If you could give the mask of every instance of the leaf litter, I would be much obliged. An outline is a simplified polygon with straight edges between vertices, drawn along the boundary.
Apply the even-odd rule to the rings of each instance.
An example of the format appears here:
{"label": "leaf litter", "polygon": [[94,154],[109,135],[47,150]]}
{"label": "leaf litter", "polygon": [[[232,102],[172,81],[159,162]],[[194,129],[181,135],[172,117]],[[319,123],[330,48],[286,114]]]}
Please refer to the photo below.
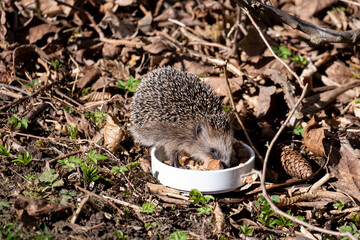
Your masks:
{"label": "leaf litter", "polygon": [[[264,156],[270,142],[299,97],[301,88],[294,77],[274,58],[243,11],[232,1],[159,1],[154,5],[148,1],[42,1],[22,0],[13,2],[4,0],[0,4],[0,182],[0,237],[7,239],[28,239],[41,236],[58,239],[70,236],[93,239],[161,239],[179,236],[201,239],[222,239],[243,238],[248,235],[258,238],[271,235],[275,237],[305,236],[318,239],[328,235],[306,231],[297,224],[290,223],[273,212],[259,195],[260,189],[255,175],[248,175],[246,185],[235,192],[217,195],[204,206],[194,206],[186,195],[160,185],[151,175],[148,150],[133,142],[126,130],[129,125],[129,104],[139,79],[156,67],[170,65],[193,73],[209,84],[228,107],[232,96],[248,133],[259,153]],[[310,86],[307,96],[288,129],[280,138],[276,152],[272,154],[267,179],[270,194],[278,196],[283,209],[318,226],[337,231],[360,223],[359,161],[360,157],[360,100],[359,74],[360,64],[355,47],[341,43],[318,46],[310,44],[308,36],[281,23],[264,18],[260,25],[275,52]],[[276,7],[319,26],[336,30],[354,30],[360,27],[358,5],[335,1],[272,1]],[[234,126],[236,139],[247,141],[236,120]],[[230,97],[221,66],[227,62]],[[213,208],[212,215],[198,214],[207,210]],[[360,234],[356,228],[349,228],[353,235]],[[262,163],[257,159],[256,169],[261,169]],[[321,182],[326,173],[330,172],[328,180]],[[313,185],[320,185],[321,189],[309,189]],[[140,212],[150,205],[149,213]],[[281,152],[282,146],[288,146],[289,150]]]}

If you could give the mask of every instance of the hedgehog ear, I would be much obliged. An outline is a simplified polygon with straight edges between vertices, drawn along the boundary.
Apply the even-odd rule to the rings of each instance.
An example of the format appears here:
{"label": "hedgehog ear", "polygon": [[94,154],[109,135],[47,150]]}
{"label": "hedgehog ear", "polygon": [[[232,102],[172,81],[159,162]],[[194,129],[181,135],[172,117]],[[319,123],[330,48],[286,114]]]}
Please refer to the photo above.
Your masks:
{"label": "hedgehog ear", "polygon": [[195,133],[196,131],[196,136],[198,137],[202,132],[206,130],[205,125],[203,123],[199,122],[196,126]]}

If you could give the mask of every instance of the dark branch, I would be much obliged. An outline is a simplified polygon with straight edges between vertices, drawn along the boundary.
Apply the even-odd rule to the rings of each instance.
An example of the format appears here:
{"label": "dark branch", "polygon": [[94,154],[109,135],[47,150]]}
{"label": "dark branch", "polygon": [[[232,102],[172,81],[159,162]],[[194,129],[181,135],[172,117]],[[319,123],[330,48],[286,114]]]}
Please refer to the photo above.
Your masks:
{"label": "dark branch", "polygon": [[282,22],[290,26],[295,29],[299,30],[310,36],[312,43],[317,45],[327,43],[343,43],[354,44],[359,41],[360,33],[360,29],[345,31],[337,31],[335,30],[322,28],[304,20],[300,19],[281,10],[272,6],[264,4],[260,2],[252,0],[234,0],[239,6],[248,9],[249,12],[254,15],[261,20],[261,17],[265,15]]}

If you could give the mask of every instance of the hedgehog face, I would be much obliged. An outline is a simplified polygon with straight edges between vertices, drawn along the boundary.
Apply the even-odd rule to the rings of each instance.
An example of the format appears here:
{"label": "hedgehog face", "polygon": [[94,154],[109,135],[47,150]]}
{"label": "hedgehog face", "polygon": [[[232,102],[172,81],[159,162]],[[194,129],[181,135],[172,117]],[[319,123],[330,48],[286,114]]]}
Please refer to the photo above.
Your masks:
{"label": "hedgehog face", "polygon": [[202,160],[209,157],[215,159],[220,160],[226,167],[230,167],[230,163],[232,158],[233,148],[233,133],[231,128],[223,129],[215,129],[206,123],[201,122],[196,125],[195,129],[196,137],[196,144],[193,145],[195,149],[196,146],[197,150],[194,149],[194,157],[198,159]]}

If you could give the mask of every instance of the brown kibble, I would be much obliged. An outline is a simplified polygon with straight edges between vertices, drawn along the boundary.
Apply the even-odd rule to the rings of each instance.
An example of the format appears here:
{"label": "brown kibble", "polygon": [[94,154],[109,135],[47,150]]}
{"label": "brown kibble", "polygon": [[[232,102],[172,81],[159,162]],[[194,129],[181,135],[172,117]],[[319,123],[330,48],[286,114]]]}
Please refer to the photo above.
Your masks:
{"label": "brown kibble", "polygon": [[223,166],[220,160],[218,160],[211,158],[206,158],[205,160],[204,158],[204,162],[203,166],[204,170],[218,170],[223,169]]}
{"label": "brown kibble", "polygon": [[195,166],[195,161],[184,153],[182,152],[181,151],[178,155],[178,161],[181,167],[182,166]]}

